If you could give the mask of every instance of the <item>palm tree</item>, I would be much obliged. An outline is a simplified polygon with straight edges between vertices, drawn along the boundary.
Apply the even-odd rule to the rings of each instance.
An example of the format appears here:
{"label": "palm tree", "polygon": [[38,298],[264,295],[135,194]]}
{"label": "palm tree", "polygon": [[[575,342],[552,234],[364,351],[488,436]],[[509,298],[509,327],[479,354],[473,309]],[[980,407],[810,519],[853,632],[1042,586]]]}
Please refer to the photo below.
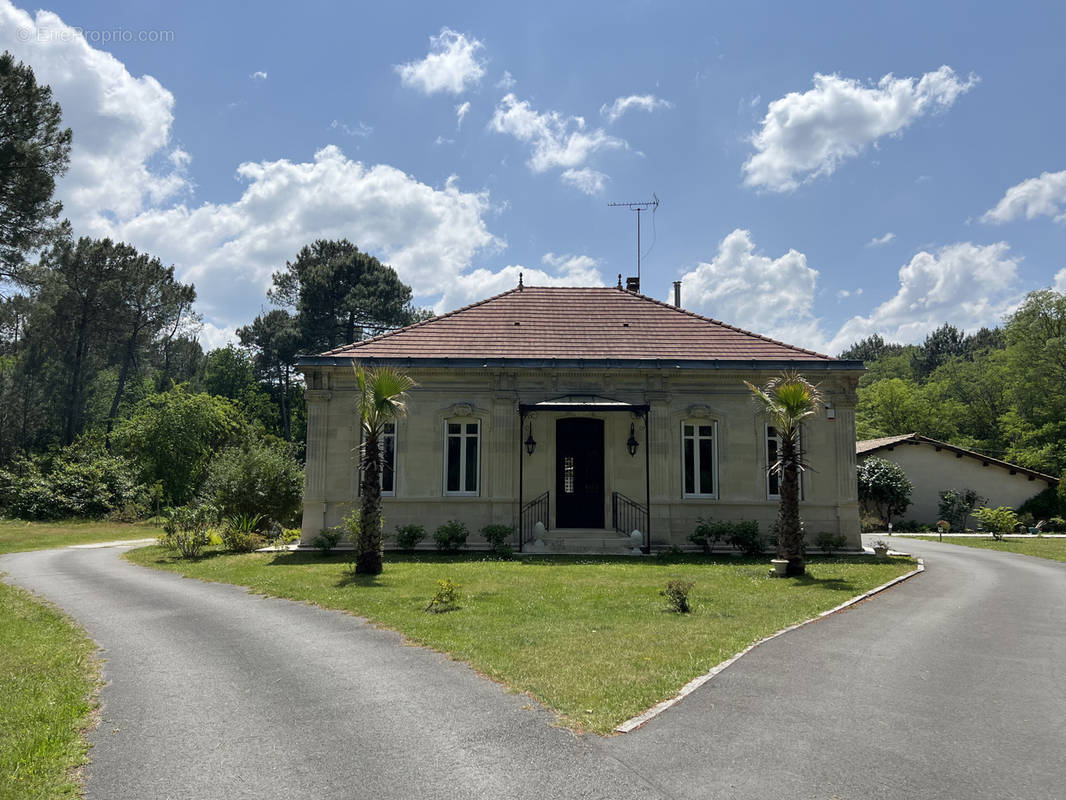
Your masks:
{"label": "palm tree", "polygon": [[362,439],[359,450],[361,473],[360,485],[361,503],[359,531],[355,545],[355,569],[356,573],[377,574],[382,572],[381,461],[381,438],[385,431],[386,425],[406,413],[406,392],[417,384],[410,377],[394,368],[388,367],[365,368],[356,364],[355,371],[358,392],[356,409],[359,417]]}
{"label": "palm tree", "polygon": [[822,404],[822,397],[818,387],[796,371],[787,371],[769,381],[760,389],[747,381],[743,382],[752,392],[757,405],[765,414],[780,438],[777,462],[768,466],[768,470],[778,475],[780,500],[777,524],[778,532],[778,557],[789,560],[786,575],[800,575],[805,573],[804,544],[799,512],[799,475],[807,466],[800,444],[800,428],[802,421],[817,414]]}

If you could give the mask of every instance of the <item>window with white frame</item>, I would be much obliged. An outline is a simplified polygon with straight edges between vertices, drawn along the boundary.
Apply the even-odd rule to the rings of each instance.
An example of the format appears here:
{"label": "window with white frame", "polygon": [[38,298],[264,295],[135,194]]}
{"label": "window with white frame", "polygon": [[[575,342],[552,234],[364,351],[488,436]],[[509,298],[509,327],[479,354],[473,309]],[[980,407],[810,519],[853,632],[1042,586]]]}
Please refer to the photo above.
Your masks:
{"label": "window with white frame", "polygon": [[475,420],[463,420],[459,421],[446,421],[445,429],[445,494],[454,495],[477,495],[479,490],[480,436],[480,422]]}
{"label": "window with white frame", "polygon": [[682,422],[682,447],[683,496],[688,497],[717,497],[717,467],[716,422],[707,420]]}
{"label": "window with white frame", "polygon": [[[777,462],[780,452],[781,438],[774,426],[766,425],[766,486],[768,499],[780,499],[780,474],[769,469]],[[802,500],[804,495],[802,472],[799,476],[800,497]],[[803,432],[801,427],[799,438],[800,450],[802,454]]]}

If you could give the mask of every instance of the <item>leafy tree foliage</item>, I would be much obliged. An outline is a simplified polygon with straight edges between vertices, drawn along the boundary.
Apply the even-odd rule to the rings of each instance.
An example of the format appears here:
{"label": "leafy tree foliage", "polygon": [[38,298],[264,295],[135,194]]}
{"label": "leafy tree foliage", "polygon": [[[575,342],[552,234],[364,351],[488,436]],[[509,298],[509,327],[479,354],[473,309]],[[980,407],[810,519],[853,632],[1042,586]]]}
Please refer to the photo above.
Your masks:
{"label": "leafy tree foliage", "polygon": [[237,407],[229,400],[202,393],[192,394],[179,384],[167,392],[153,395],[138,404],[129,418],[123,420],[115,427],[112,439],[118,451],[127,455],[138,466],[142,482],[150,485],[158,481],[162,484],[164,501],[169,505],[184,505],[194,497],[204,482],[210,462],[221,448],[241,442],[246,434],[246,427]]}
{"label": "leafy tree foliage", "polygon": [[257,377],[271,386],[271,394],[276,400],[280,414],[281,436],[288,441],[292,438],[291,422],[292,416],[291,410],[294,391],[294,363],[302,345],[297,321],[288,311],[274,310],[257,317],[250,325],[239,328],[237,332],[243,346],[250,348],[255,354],[254,366]]}
{"label": "leafy tree foliage", "polygon": [[320,352],[412,323],[425,314],[411,307],[411,289],[402,282],[392,268],[381,264],[376,258],[361,252],[347,239],[340,240],[318,240],[301,250],[294,261],[287,262],[284,269],[273,274],[274,287],[268,295],[277,305],[295,309],[301,346],[305,352]]}
{"label": "leafy tree foliage", "polygon": [[959,531],[965,530],[968,518],[976,508],[988,502],[988,498],[980,496],[976,490],[970,489],[958,490],[952,489],[939,492],[938,516],[950,524],[952,530]]}
{"label": "leafy tree foliage", "polygon": [[900,355],[905,349],[903,345],[886,343],[880,335],[875,333],[868,337],[857,342],[840,354],[839,358],[850,360],[875,361],[891,356]]}
{"label": "leafy tree foliage", "polygon": [[21,279],[25,254],[43,246],[63,228],[57,223],[62,206],[53,199],[56,179],[65,173],[69,160],[72,131],[62,127],[61,108],[52,99],[50,87],[37,85],[32,68],[17,62],[9,52],[0,53],[0,279]]}
{"label": "leafy tree foliage", "polygon": [[886,523],[890,522],[892,517],[902,514],[910,505],[913,486],[902,468],[896,463],[876,457],[869,457],[858,465],[858,497],[864,511],[875,515]]}
{"label": "leafy tree foliage", "polygon": [[257,514],[286,526],[294,522],[301,503],[304,477],[302,468],[292,452],[292,448],[281,443],[259,441],[225,449],[212,460],[202,494],[205,500],[220,510],[224,516],[253,517]]}

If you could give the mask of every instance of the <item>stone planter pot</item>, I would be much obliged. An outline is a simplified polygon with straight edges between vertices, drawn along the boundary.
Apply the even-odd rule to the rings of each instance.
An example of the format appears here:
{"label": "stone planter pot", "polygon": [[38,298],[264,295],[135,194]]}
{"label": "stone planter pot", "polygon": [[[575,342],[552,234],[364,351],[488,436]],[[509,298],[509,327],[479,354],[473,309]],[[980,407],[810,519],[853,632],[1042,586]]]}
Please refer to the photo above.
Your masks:
{"label": "stone planter pot", "polygon": [[880,559],[887,559],[888,549],[887,547],[882,547],[874,546],[873,548],[875,556]]}
{"label": "stone planter pot", "polygon": [[785,577],[786,575],[789,562],[787,559],[771,559],[775,578],[776,577]]}

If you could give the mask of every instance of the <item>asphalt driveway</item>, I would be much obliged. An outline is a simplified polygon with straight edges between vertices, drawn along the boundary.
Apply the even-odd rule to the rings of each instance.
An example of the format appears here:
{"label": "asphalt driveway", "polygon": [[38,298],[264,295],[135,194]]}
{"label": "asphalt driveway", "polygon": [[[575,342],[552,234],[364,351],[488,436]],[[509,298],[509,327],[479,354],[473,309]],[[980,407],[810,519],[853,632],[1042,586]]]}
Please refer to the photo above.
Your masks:
{"label": "asphalt driveway", "polygon": [[105,664],[101,723],[94,733],[86,796],[91,800],[130,798],[580,798],[1052,798],[1066,796],[1066,770],[1059,755],[1066,730],[1066,637],[1066,565],[984,550],[907,541],[907,549],[925,557],[928,572],[855,607],[762,645],[676,706],[632,734],[602,739],[552,727],[552,715],[457,664],[341,613],[249,594],[237,587],[203,583],[128,565],[116,549],[39,551],[0,557],[8,579],[44,595],[71,613],[101,646]]}

